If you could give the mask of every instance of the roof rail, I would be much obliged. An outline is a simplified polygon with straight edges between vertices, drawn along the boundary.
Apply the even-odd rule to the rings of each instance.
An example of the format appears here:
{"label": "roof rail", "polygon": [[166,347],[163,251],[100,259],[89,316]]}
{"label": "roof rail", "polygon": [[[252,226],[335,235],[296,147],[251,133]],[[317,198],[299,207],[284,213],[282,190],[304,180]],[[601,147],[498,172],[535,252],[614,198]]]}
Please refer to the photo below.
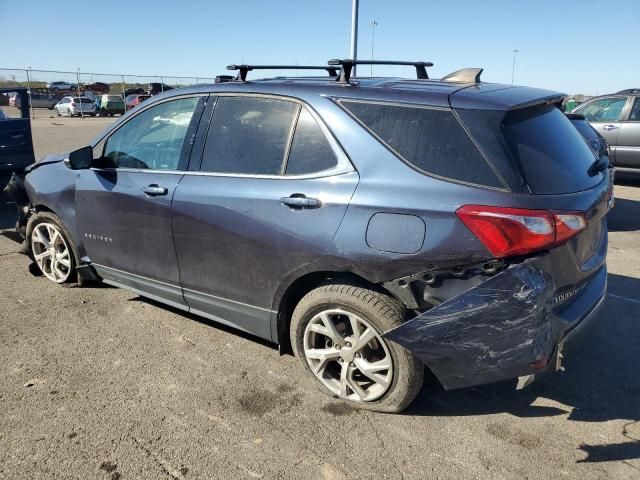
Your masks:
{"label": "roof rail", "polygon": [[441,81],[450,82],[476,83],[480,83],[481,81],[480,77],[483,71],[483,68],[464,68],[451,73],[442,78]]}
{"label": "roof rail", "polygon": [[246,81],[246,78],[248,71],[259,70],[324,70],[328,72],[330,77],[337,77],[338,68],[336,67],[327,65],[323,66],[297,65],[237,65],[228,65],[226,70],[238,70],[238,73],[235,79],[237,81]]}
{"label": "roof rail", "polygon": [[426,71],[426,67],[432,67],[433,63],[429,62],[417,61],[413,62],[409,61],[394,61],[372,60],[334,59],[328,61],[328,65],[341,65],[341,71],[337,81],[341,83],[349,83],[349,82],[354,65],[390,65],[413,66],[416,70],[417,79],[429,79],[428,75]]}
{"label": "roof rail", "polygon": [[640,88],[632,88],[628,89],[625,89],[618,92],[616,93],[619,94],[635,94],[640,93]]}

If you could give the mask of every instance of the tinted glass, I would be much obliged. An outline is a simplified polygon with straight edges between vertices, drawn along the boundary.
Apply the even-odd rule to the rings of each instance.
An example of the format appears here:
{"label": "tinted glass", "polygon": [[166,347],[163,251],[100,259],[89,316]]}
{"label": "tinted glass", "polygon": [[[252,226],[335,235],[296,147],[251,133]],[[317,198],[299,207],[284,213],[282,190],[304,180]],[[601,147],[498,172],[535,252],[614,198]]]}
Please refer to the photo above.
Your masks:
{"label": "tinted glass", "polygon": [[629,120],[632,121],[640,121],[640,97],[635,97],[633,105],[630,113]]}
{"label": "tinted glass", "polygon": [[177,170],[185,137],[195,109],[198,103],[199,98],[187,98],[166,102],[150,108],[131,119],[113,134],[107,141],[103,159],[105,166],[162,170]]}
{"label": "tinted glass", "polygon": [[451,111],[402,106],[343,101],[342,104],[387,145],[406,161],[424,172],[451,179],[482,185],[496,187],[505,187],[498,178],[459,123]]}
{"label": "tinted glass", "polygon": [[627,97],[614,97],[610,98],[604,98],[587,103],[578,107],[574,112],[583,115],[590,122],[615,122],[621,119],[623,109],[627,101]]}
{"label": "tinted glass", "polygon": [[304,107],[300,113],[296,126],[285,173],[289,175],[313,173],[329,169],[337,165],[337,159],[331,146],[324,133],[309,111]]}
{"label": "tinted glass", "polygon": [[595,153],[591,150],[582,136],[565,115],[556,107],[548,105],[514,111],[507,114],[502,122],[502,130],[514,160],[519,167],[532,191],[539,194],[554,194],[575,192],[591,188],[599,183],[602,179],[600,175],[592,177],[586,172],[595,160]]}
{"label": "tinted glass", "polygon": [[299,107],[293,102],[273,99],[250,97],[219,97],[216,104],[205,147],[201,170],[222,173],[263,174],[276,175],[281,174],[293,123]]}
{"label": "tinted glass", "polygon": [[94,103],[94,101],[88,98],[81,97],[77,97],[73,99],[75,103],[90,104]]}

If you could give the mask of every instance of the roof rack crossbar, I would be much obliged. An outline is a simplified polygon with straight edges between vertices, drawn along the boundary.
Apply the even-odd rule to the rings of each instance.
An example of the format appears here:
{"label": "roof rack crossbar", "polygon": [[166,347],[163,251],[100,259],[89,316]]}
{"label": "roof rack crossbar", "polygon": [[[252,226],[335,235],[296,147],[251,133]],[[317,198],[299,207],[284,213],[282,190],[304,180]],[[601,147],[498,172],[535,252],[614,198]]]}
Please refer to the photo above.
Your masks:
{"label": "roof rack crossbar", "polygon": [[333,59],[328,62],[329,65],[341,66],[341,71],[337,81],[343,83],[349,83],[349,82],[354,65],[390,65],[411,66],[415,67],[417,79],[428,79],[429,77],[426,70],[427,67],[432,67],[434,63],[421,61],[395,61],[373,60]]}
{"label": "roof rack crossbar", "polygon": [[327,71],[330,77],[338,77],[338,67],[329,65],[320,66],[306,65],[237,65],[228,65],[226,70],[237,70],[238,72],[236,77],[236,81],[246,81],[248,71],[259,70],[323,70]]}

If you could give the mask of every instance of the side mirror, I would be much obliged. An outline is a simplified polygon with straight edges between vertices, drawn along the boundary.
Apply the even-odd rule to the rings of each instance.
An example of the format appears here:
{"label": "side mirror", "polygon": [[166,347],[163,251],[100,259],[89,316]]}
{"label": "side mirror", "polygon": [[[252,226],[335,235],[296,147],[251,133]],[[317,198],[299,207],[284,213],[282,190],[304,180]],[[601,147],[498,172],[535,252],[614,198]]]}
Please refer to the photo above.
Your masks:
{"label": "side mirror", "polygon": [[91,146],[86,146],[74,151],[69,154],[69,167],[73,170],[87,169],[91,168],[93,161],[93,150]]}

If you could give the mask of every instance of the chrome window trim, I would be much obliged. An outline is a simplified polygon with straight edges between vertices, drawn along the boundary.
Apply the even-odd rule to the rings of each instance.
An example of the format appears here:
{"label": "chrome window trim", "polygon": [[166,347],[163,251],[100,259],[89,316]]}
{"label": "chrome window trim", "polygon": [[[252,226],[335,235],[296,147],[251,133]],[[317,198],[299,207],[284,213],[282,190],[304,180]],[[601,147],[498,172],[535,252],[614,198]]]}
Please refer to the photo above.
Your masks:
{"label": "chrome window trim", "polygon": [[[92,149],[101,142],[111,136],[139,115],[149,109],[167,102],[181,99],[197,97],[208,97],[212,95],[208,92],[202,92],[198,93],[191,93],[172,96],[147,104],[142,108],[138,109],[119,125],[104,132],[104,135],[94,138],[91,144]],[[129,110],[129,112],[125,113],[125,116],[129,114],[133,110]]]}
{"label": "chrome window trim", "polygon": [[319,126],[337,158],[337,165],[333,168],[308,174],[300,175],[273,175],[225,173],[207,172],[202,173],[212,174],[222,176],[236,176],[244,178],[250,177],[265,178],[318,178],[356,171],[352,163],[346,153],[322,118],[311,105],[300,99],[284,95],[255,93],[231,92],[211,93],[215,98],[226,97],[247,97],[268,98],[293,102],[307,109]]}
{"label": "chrome window trim", "polygon": [[172,96],[145,106],[116,128],[94,141],[92,148],[108,138],[132,119],[148,109],[165,102],[178,99],[205,96],[214,101],[220,97],[247,97],[270,98],[289,101],[293,102],[308,110],[320,127],[334,152],[337,158],[337,165],[333,168],[307,174],[293,175],[285,175],[281,174],[275,175],[253,174],[227,173],[180,170],[161,170],[126,168],[114,168],[90,167],[93,171],[143,173],[180,174],[186,175],[203,176],[247,178],[289,180],[324,178],[349,173],[356,172],[355,168],[344,150],[319,114],[307,103],[299,99],[283,95],[255,93],[233,92],[203,92]]}
{"label": "chrome window trim", "polygon": [[[493,164],[485,154],[484,150],[480,148],[477,142],[463,123],[453,108],[380,100],[354,99],[347,97],[335,97],[330,97],[332,101],[363,128],[389,151],[407,166],[417,172],[435,179],[471,187],[486,189],[507,193],[511,191],[507,186],[501,174],[500,175]],[[443,176],[421,169],[405,158],[372,130],[353,113],[341,103],[345,102],[391,106],[429,110],[442,111],[451,113],[466,135],[476,148],[489,167],[503,185],[503,187],[484,185],[453,178]]]}
{"label": "chrome window trim", "polygon": [[181,175],[198,176],[221,177],[252,178],[261,179],[288,180],[322,178],[356,172],[354,169],[348,169],[336,168],[314,173],[297,175],[266,175],[248,174],[222,173],[195,171],[167,170],[138,169],[130,168],[112,168],[92,167],[89,169],[94,171],[113,172],[140,173]]}

